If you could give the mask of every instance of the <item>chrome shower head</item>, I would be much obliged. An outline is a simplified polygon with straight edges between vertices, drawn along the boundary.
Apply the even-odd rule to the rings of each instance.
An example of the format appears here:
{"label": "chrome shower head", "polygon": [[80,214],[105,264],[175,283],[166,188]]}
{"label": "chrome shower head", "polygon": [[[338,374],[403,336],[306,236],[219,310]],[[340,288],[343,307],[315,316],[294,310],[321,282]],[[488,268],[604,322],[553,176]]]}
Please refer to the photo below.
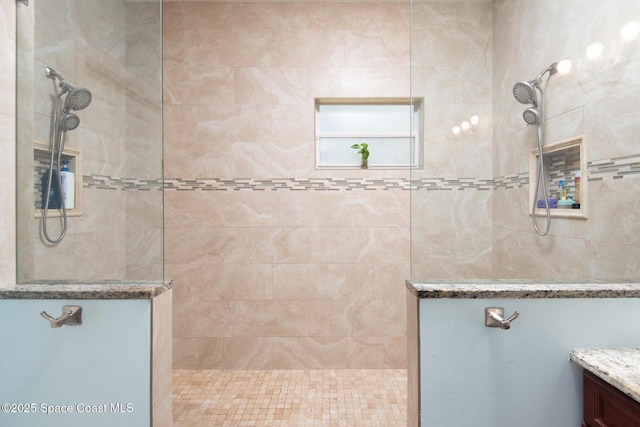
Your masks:
{"label": "chrome shower head", "polygon": [[513,94],[517,101],[523,104],[532,104],[537,108],[537,97],[535,89],[537,85],[537,81],[518,81],[513,87]]}
{"label": "chrome shower head", "polygon": [[557,73],[557,63],[552,63],[550,66],[541,71],[535,79],[530,81],[520,81],[515,84],[513,88],[513,95],[521,104],[532,104],[536,109],[538,106],[537,98],[536,91],[537,88],[542,94],[541,79],[548,72],[550,77]]}
{"label": "chrome shower head", "polygon": [[45,76],[55,81],[57,78],[59,81],[58,85],[61,91],[60,95],[66,94],[66,97],[64,107],[64,114],[74,109],[74,111],[81,110],[88,107],[92,100],[92,94],[88,89],[82,88],[75,88],[66,82],[65,82],[63,77],[53,68],[49,66],[45,66]]}
{"label": "chrome shower head", "polygon": [[523,113],[523,117],[525,121],[528,125],[539,125],[540,123],[540,116],[539,112],[537,108],[527,108]]}
{"label": "chrome shower head", "polygon": [[76,114],[72,113],[65,113],[60,119],[59,124],[61,131],[70,131],[75,129],[79,126],[80,122],[79,118]]}
{"label": "chrome shower head", "polygon": [[68,92],[65,99],[64,110],[66,112],[73,110],[75,111],[84,109],[88,107],[92,100],[92,96],[91,92],[87,89],[83,88],[75,88],[65,83],[61,83],[61,87]]}

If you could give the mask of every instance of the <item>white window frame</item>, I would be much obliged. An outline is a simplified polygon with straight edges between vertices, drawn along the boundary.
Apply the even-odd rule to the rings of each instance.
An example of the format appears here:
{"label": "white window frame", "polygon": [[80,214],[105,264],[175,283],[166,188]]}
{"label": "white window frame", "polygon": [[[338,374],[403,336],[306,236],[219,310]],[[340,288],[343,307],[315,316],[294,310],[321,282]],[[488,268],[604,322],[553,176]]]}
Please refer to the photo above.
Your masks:
{"label": "white window frame", "polygon": [[[369,140],[378,144],[392,144],[400,139],[404,139],[399,149],[410,149],[409,161],[390,163],[373,155],[374,150],[368,160],[368,169],[398,169],[417,168],[421,165],[422,155],[420,148],[421,132],[422,99],[406,98],[317,98],[315,102],[315,169],[361,169],[361,159],[356,150],[349,148],[354,144],[365,143]],[[321,131],[322,118],[320,108],[327,105],[345,105],[354,107],[375,105],[386,106],[394,105],[411,106],[411,117],[405,133],[364,132],[360,130],[336,132]],[[323,160],[322,149],[327,147],[326,143],[323,147],[323,138],[331,139],[335,138],[333,142],[340,144],[340,156],[344,159],[342,163],[331,163]],[[339,138],[345,141],[335,141]]]}

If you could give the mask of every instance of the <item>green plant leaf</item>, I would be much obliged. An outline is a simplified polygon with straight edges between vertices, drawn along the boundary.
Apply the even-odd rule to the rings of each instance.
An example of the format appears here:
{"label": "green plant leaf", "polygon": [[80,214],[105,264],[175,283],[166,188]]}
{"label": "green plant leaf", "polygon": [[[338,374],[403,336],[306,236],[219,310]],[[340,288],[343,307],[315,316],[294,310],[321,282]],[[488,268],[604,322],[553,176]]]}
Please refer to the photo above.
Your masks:
{"label": "green plant leaf", "polygon": [[353,149],[357,149],[359,150],[356,154],[360,154],[363,161],[367,160],[369,156],[368,145],[369,144],[363,143],[359,144],[354,144],[350,147]]}

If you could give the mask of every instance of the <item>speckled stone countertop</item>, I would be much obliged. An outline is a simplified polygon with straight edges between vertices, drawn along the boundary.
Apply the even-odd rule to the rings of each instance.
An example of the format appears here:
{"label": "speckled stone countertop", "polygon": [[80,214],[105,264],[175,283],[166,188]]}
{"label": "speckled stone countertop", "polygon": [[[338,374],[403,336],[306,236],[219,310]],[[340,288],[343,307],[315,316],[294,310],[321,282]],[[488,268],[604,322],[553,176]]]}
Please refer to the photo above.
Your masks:
{"label": "speckled stone countertop", "polygon": [[640,403],[640,348],[622,349],[594,348],[596,349],[575,349],[570,352],[570,360],[582,367]]}
{"label": "speckled stone countertop", "polygon": [[98,299],[102,300],[117,299],[152,299],[172,288],[172,283],[168,282],[163,284],[141,283],[126,284],[118,283],[76,284],[33,284],[15,285],[8,287],[0,288],[0,299]]}
{"label": "speckled stone countertop", "polygon": [[518,299],[554,298],[640,298],[640,282],[584,282],[562,283],[538,281],[485,280],[453,281],[418,281],[408,280],[405,285],[418,298],[425,298],[490,299],[499,298]]}

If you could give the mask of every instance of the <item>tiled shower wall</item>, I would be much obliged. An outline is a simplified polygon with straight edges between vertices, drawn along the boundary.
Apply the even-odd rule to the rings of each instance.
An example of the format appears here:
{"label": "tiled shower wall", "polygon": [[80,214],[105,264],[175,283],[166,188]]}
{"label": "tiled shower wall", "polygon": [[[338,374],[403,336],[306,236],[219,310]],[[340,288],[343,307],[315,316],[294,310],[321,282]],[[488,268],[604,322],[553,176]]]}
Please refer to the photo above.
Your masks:
{"label": "tiled shower wall", "polygon": [[[412,95],[425,97],[425,169],[412,172],[412,178],[434,184],[411,192],[411,274],[413,278],[438,279],[480,278],[554,280],[615,279],[637,279],[640,268],[637,219],[640,170],[638,142],[640,131],[640,51],[638,39],[624,44],[619,33],[625,23],[640,22],[638,1],[555,1],[497,0],[493,2],[414,2],[412,6]],[[521,116],[525,108],[514,99],[511,89],[516,81],[533,79],[546,66],[566,58],[572,59],[573,69],[568,76],[553,76],[546,87],[546,145],[585,135],[588,172],[581,177],[589,182],[587,220],[552,218],[550,236],[539,237],[534,232],[529,213],[529,152],[537,146],[535,127],[527,127]],[[477,113],[481,122],[473,131],[454,136],[450,129]],[[603,57],[597,61],[587,61],[584,51],[593,42],[603,43]]]}
{"label": "tiled shower wall", "polygon": [[[124,176],[125,127],[119,125],[125,122],[124,47],[124,8],[122,4],[88,3],[86,9],[75,8],[69,12],[64,4],[49,2],[28,5],[18,4],[18,42],[21,47],[18,51],[18,65],[20,69],[18,115],[20,122],[18,137],[18,209],[22,214],[18,216],[18,282],[27,283],[41,279],[58,280],[99,280],[106,277],[117,278],[124,276],[125,260],[124,251],[115,250],[127,239],[123,231],[125,194],[119,191],[101,191],[96,188],[82,189],[83,216],[70,218],[67,236],[53,249],[43,244],[40,237],[40,219],[33,215],[33,190],[38,181],[33,175],[33,141],[48,145],[52,105],[57,89],[53,81],[45,77],[44,65],[53,66],[72,86],[88,88],[92,93],[92,101],[88,108],[78,112],[81,126],[65,135],[65,147],[83,151],[83,173],[111,176]],[[51,236],[56,237],[60,234],[60,222],[55,220],[47,221]],[[99,26],[102,16],[108,17],[109,26]]]}
{"label": "tiled shower wall", "polygon": [[[96,1],[84,1],[82,9],[72,2],[40,2],[28,6],[17,2],[19,43],[18,64],[20,72],[18,114],[20,122],[17,159],[19,164],[18,231],[18,281],[22,283],[41,280],[84,281],[133,281],[162,279],[162,148],[160,2]],[[40,219],[34,217],[34,188],[40,181],[33,176],[33,141],[48,145],[52,102],[57,90],[53,81],[45,77],[45,65],[54,67],[72,86],[88,88],[92,93],[92,101],[88,108],[78,112],[80,127],[66,134],[65,147],[82,151],[82,216],[70,216],[67,235],[55,248],[42,244],[39,230]],[[59,236],[59,221],[48,220],[50,235]]]}
{"label": "tiled shower wall", "polygon": [[5,159],[4,167],[0,168],[0,181],[6,184],[0,186],[0,200],[4,201],[0,205],[0,287],[11,285],[15,283],[15,193],[15,162],[6,159],[15,159],[15,100],[15,10],[16,6],[14,0],[0,0],[0,158]]}
{"label": "tiled shower wall", "polygon": [[408,170],[316,170],[314,166],[314,98],[319,97],[409,97],[409,2],[231,2],[164,2],[165,189],[166,276],[174,280],[174,367],[185,368],[273,369],[326,368],[385,368],[406,366],[406,342],[404,282],[409,273],[409,209]]}
{"label": "tiled shower wall", "polygon": [[[624,43],[619,34],[623,26],[632,21],[640,22],[640,6],[636,0],[573,0],[560,3],[554,1],[500,0],[494,2],[494,128],[494,173],[496,177],[509,177],[528,171],[529,152],[536,147],[535,129],[526,127],[521,114],[526,107],[516,102],[510,90],[516,81],[533,79],[543,69],[553,62],[568,58],[574,63],[571,73],[565,76],[555,75],[549,80],[545,100],[547,123],[546,144],[585,135],[589,186],[587,220],[552,218],[550,234],[541,238],[534,233],[529,214],[529,185],[497,188],[494,192],[493,251],[494,276],[499,278],[570,279],[637,279],[640,272],[640,223],[637,219],[640,206],[640,146],[637,139],[640,134],[640,40]],[[584,50],[593,42],[603,43],[603,55],[598,61],[588,61]]]}
{"label": "tiled shower wall", "polygon": [[[411,28],[411,96],[424,98],[424,167],[411,172],[415,184],[411,196],[411,277],[427,279],[455,279],[492,277],[492,190],[494,185],[492,167],[492,109],[493,19],[491,2],[478,1],[443,2],[439,1],[413,1],[412,5]],[[455,136],[451,129],[475,115],[479,117],[479,123],[467,131]]]}
{"label": "tiled shower wall", "polygon": [[[282,74],[289,69],[307,73],[305,91],[317,90],[319,96],[408,96],[408,64],[359,65],[356,54],[346,55],[347,43],[336,54],[291,36],[278,36],[290,44],[280,50],[254,46],[241,27],[228,28],[230,18],[214,20],[205,11],[231,6],[180,2],[186,9],[203,8],[186,17],[165,3],[165,19],[181,21],[184,43],[173,56],[190,52],[192,64],[174,68],[180,79],[165,77],[166,83],[184,86],[166,101],[167,182],[199,178],[216,189],[223,179],[236,191],[167,191],[167,256],[167,277],[176,279],[176,333],[176,363],[180,366],[233,366],[232,359],[242,366],[267,366],[286,339],[293,343],[287,357],[298,357],[299,362],[272,366],[324,366],[315,360],[338,350],[341,364],[358,341],[373,343],[372,357],[386,353],[384,345],[395,338],[375,335],[392,327],[391,322],[362,337],[366,312],[377,319],[388,315],[397,288],[407,276],[408,249],[396,247],[398,238],[408,244],[408,225],[406,192],[370,190],[258,191],[239,190],[255,178],[289,183],[296,178],[350,178],[356,187],[372,176],[402,182],[406,175],[388,171],[316,172],[312,165],[312,124],[301,124],[297,109],[308,108],[303,120],[312,121],[312,103],[289,104],[236,102],[235,85],[242,71],[275,69],[261,75],[276,81],[293,80],[294,74]],[[477,108],[470,108],[457,117],[453,109],[432,108],[432,123],[443,123],[437,142],[443,151],[435,151],[431,159],[439,162],[442,172],[433,171],[436,187],[445,182],[437,177],[465,178],[449,188],[462,188],[468,180],[475,186],[472,191],[426,191],[434,200],[416,213],[435,222],[425,224],[435,257],[427,268],[454,265],[450,254],[457,248],[461,260],[467,259],[464,251],[476,252],[478,261],[459,271],[482,276],[488,258],[492,266],[485,275],[500,277],[634,277],[638,274],[637,211],[638,179],[631,172],[637,165],[637,136],[640,130],[637,54],[618,67],[573,80],[552,79],[548,91],[549,142],[582,134],[587,135],[591,201],[588,221],[558,220],[552,224],[552,237],[539,238],[533,234],[527,212],[528,151],[534,147],[534,134],[523,127],[519,107],[510,93],[514,81],[533,78],[546,65],[566,55],[579,60],[585,46],[599,38],[611,46],[622,23],[638,18],[637,2],[630,0],[603,1],[535,2],[496,1],[494,65],[486,71],[494,74],[494,89],[488,91],[483,72],[465,73],[465,58],[477,50],[454,36],[463,30],[486,31],[475,25],[456,25],[449,14],[439,14],[459,31],[447,32],[445,22],[424,35],[450,34],[458,49],[442,52],[463,52],[454,71],[462,77],[447,84],[451,75],[445,68],[428,70],[429,87],[442,89],[431,99],[458,99],[457,103],[483,104],[486,95],[495,92],[495,144],[492,174],[484,175],[492,160],[481,159],[475,167],[471,159],[485,148],[473,144],[479,132],[447,145],[446,132]],[[255,31],[267,43],[295,22],[309,34],[320,25],[354,27],[351,47],[359,35],[374,34],[396,21],[387,9],[377,28],[359,23],[356,13],[364,5],[344,3],[339,8],[355,10],[319,20],[321,4],[290,5],[286,25],[271,4],[255,3],[264,13],[254,17]],[[288,296],[277,299],[276,270],[296,267],[287,263],[255,262],[276,257],[276,231],[293,231],[300,228],[315,236],[313,257],[332,257],[332,264],[301,264],[301,280],[288,282],[305,295],[324,293],[322,298]],[[13,158],[15,39],[15,0],[0,0],[3,95],[0,113],[2,159]],[[2,180],[0,218],[0,287],[15,280],[14,211],[14,171],[11,162],[0,168]],[[276,315],[271,314],[289,300],[311,310],[296,317],[309,335],[262,334],[265,328],[277,329]],[[388,254],[400,261],[377,267],[368,261],[380,247],[373,239],[388,228]],[[280,99],[290,93],[277,84],[251,86],[252,97]],[[217,31],[245,39],[245,45],[192,39]],[[483,183],[505,181],[524,175],[523,182],[512,187],[500,186],[494,190],[495,205]],[[351,292],[345,297],[329,299],[332,284],[349,282]],[[324,317],[336,324],[320,328],[335,335],[319,337],[311,322]],[[373,278],[358,288],[345,270]],[[455,155],[477,172],[449,172],[456,169]],[[314,266],[328,278],[332,267],[341,271],[336,280],[319,280]],[[242,316],[242,303],[267,308]],[[403,15],[394,34],[408,31],[408,16]],[[469,6],[441,3],[437,7],[458,11]],[[311,348],[324,350],[295,352],[295,341]],[[361,313],[358,323],[358,310],[368,303],[381,308]],[[168,43],[181,30],[165,28]],[[354,211],[367,220],[356,227]],[[326,66],[332,55],[344,63]],[[494,219],[492,231],[487,231],[485,218]],[[221,326],[222,322],[242,323],[244,327]],[[482,241],[472,243],[473,227]],[[471,79],[480,79],[478,85],[462,86]],[[262,113],[276,121],[255,120]],[[377,198],[375,211],[365,199]],[[442,55],[438,59],[444,64],[454,57]],[[231,247],[235,255],[219,260]],[[351,235],[333,244],[339,233]],[[325,188],[340,186],[321,180]],[[181,205],[179,198],[187,199],[191,207]],[[389,8],[390,4],[375,4],[373,8]],[[295,59],[282,63],[287,52]],[[542,40],[539,46],[531,47],[531,40]],[[369,297],[394,292],[378,300]],[[220,316],[211,314],[209,308],[219,309]],[[457,278],[455,270],[441,273]],[[230,54],[244,57],[233,63]],[[391,348],[404,352],[404,343]],[[366,262],[344,262],[358,257]],[[246,88],[238,97],[250,97]],[[266,142],[255,144],[262,135]],[[615,172],[607,173],[609,163]]]}

